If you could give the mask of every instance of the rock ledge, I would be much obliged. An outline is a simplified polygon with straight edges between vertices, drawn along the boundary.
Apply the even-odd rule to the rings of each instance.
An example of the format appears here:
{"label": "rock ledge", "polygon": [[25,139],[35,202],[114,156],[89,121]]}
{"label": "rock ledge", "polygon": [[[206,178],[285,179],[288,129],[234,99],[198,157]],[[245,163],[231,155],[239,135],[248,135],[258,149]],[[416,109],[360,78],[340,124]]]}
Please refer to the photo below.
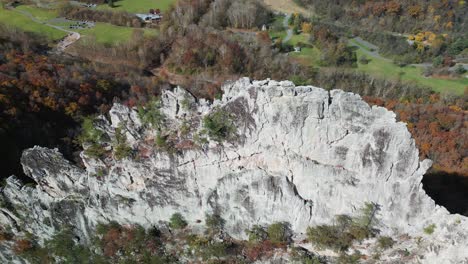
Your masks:
{"label": "rock ledge", "polygon": [[[297,241],[303,239],[306,228],[312,225],[331,223],[336,214],[352,214],[366,202],[373,202],[380,206],[378,227],[382,234],[394,237],[406,234],[413,238],[423,237],[418,243],[416,239],[399,242],[420,257],[411,261],[430,263],[468,263],[468,221],[466,217],[450,214],[446,209],[437,205],[424,191],[421,183],[422,177],[431,164],[429,160],[419,161],[417,148],[404,123],[396,122],[394,113],[380,107],[371,107],[357,95],[337,90],[328,91],[310,86],[296,86],[288,81],[278,82],[270,80],[254,81],[245,78],[223,85],[224,97],[211,104],[205,101],[196,102],[192,96],[181,88],[163,92],[161,110],[167,118],[168,128],[176,130],[187,118],[200,127],[201,118],[215,109],[223,108],[236,116],[237,140],[220,144],[211,141],[199,148],[188,148],[176,154],[144,148],[156,132],[143,126],[135,109],[116,104],[110,112],[110,120],[101,117],[96,126],[113,139],[116,127],[123,127],[129,144],[139,152],[139,158],[118,160],[109,157],[105,160],[98,160],[82,155],[86,168],[82,169],[66,161],[58,151],[37,147],[24,151],[22,162],[25,173],[38,184],[35,188],[24,186],[13,176],[8,179],[6,187],[1,190],[3,202],[10,206],[1,209],[0,223],[18,233],[28,231],[44,239],[48,238],[64,224],[72,225],[76,234],[86,241],[97,223],[102,222],[136,223],[146,227],[168,220],[173,213],[180,211],[194,228],[197,220],[203,220],[206,213],[217,212],[226,220],[226,230],[232,237],[245,238],[245,230],[256,224],[265,225],[280,221],[289,223]],[[431,235],[424,234],[423,228],[435,223],[435,232]],[[0,255],[8,253],[4,250],[0,250]]]}

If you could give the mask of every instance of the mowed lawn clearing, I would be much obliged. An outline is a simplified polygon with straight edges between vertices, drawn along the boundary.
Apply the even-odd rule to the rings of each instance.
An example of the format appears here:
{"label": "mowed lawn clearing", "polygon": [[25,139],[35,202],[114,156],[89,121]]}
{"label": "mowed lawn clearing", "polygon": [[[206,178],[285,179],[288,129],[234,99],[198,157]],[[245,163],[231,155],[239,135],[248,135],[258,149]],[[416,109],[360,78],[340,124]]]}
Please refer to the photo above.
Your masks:
{"label": "mowed lawn clearing", "polygon": [[62,31],[40,23],[35,22],[25,15],[15,11],[5,9],[0,5],[0,23],[13,28],[17,28],[23,31],[28,32],[36,33],[40,35],[44,36],[51,40],[60,40],[68,34]]}
{"label": "mowed lawn clearing", "polygon": [[26,12],[30,14],[36,18],[36,19],[44,22],[55,18],[58,16],[58,10],[48,9],[39,8],[35,6],[31,5],[21,5],[17,7],[14,9]]}
{"label": "mowed lawn clearing", "polygon": [[89,29],[81,29],[76,31],[83,35],[81,41],[89,41],[94,40],[99,43],[112,45],[113,44],[118,44],[123,43],[131,39],[134,30],[143,30],[145,36],[154,36],[158,34],[158,30],[154,29],[139,29],[128,27],[122,27],[113,25],[106,23],[96,23],[94,27]]}
{"label": "mowed lawn clearing", "polygon": [[379,58],[371,57],[361,48],[356,51],[358,58],[364,55],[371,61],[367,64],[363,64],[358,61],[358,70],[372,75],[392,79],[400,79],[404,81],[414,82],[420,85],[432,88],[434,91],[441,92],[450,92],[459,95],[463,94],[466,87],[468,87],[468,78],[450,79],[445,79],[429,77],[423,77],[423,67],[410,66],[400,67],[389,61]]}
{"label": "mowed lawn clearing", "polygon": [[[307,34],[303,33],[297,35],[293,34],[291,38],[285,43],[287,44],[295,46],[299,43],[308,44],[309,42],[310,34]],[[279,38],[284,39],[287,35],[286,29],[282,31],[270,31],[269,36],[270,34],[270,38],[275,39]]]}
{"label": "mowed lawn clearing", "polygon": [[289,41],[286,43],[295,46],[299,44],[299,43],[308,44],[309,42],[310,34],[302,33],[297,35],[293,34],[293,35]]}
{"label": "mowed lawn clearing", "polygon": [[163,12],[168,10],[170,6],[178,0],[120,0],[118,1],[114,1],[114,7],[113,8],[106,4],[100,5],[96,9],[104,10],[125,11],[131,13],[148,13],[150,9],[159,9]]}
{"label": "mowed lawn clearing", "polygon": [[282,40],[285,38],[287,34],[286,31],[279,31],[275,32],[271,32],[270,34],[270,38],[275,40],[279,38]]}
{"label": "mowed lawn clearing", "polygon": [[292,52],[291,51],[290,56],[295,59],[302,64],[308,66],[312,66],[317,67],[320,65],[321,53],[319,49],[315,47],[309,48],[311,47],[301,48],[303,49],[299,52]]}
{"label": "mowed lawn clearing", "polygon": [[[300,52],[290,52],[289,55],[290,56],[300,63],[304,65],[311,66],[318,66],[319,64],[321,53],[319,49],[314,46],[309,44],[310,34],[303,33],[298,35],[293,35],[290,40],[286,43],[293,46],[297,46],[300,42],[309,46],[307,47],[303,47]],[[270,37],[273,39],[279,38],[284,39],[286,35],[286,31],[282,31],[278,32],[270,32]]]}

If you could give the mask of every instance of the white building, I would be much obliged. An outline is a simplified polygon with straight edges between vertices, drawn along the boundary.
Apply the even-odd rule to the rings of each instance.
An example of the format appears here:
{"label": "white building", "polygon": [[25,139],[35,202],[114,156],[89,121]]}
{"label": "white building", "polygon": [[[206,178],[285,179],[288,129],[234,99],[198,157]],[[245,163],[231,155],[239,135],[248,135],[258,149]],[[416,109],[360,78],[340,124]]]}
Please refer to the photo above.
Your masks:
{"label": "white building", "polygon": [[156,22],[161,20],[162,19],[162,15],[160,14],[136,14],[136,16],[143,20],[146,23]]}

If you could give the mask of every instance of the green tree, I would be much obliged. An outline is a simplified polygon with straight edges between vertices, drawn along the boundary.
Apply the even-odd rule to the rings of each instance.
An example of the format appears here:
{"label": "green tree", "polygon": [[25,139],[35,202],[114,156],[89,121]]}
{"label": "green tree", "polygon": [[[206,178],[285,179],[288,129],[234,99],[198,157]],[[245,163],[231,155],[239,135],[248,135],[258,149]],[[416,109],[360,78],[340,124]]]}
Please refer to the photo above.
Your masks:
{"label": "green tree", "polygon": [[320,264],[327,263],[326,260],[319,257],[302,248],[298,247],[293,247],[291,250],[291,260],[295,262],[293,263],[310,264]]}
{"label": "green tree", "polygon": [[138,109],[138,114],[143,124],[148,125],[159,130],[161,130],[164,124],[165,118],[164,114],[160,112],[161,104],[160,99],[154,98],[147,103],[145,107],[141,106]]}
{"label": "green tree", "polygon": [[346,251],[352,244],[354,239],[350,233],[346,232],[341,232],[336,226],[324,225],[321,225],[313,227],[307,227],[307,236],[309,240],[314,244],[323,249],[328,248],[335,250],[342,251]]}
{"label": "green tree", "polygon": [[288,230],[289,232],[288,227],[285,223],[278,222],[270,225],[267,229],[268,238],[271,242],[276,243],[283,243],[288,242],[289,237]]}
{"label": "green tree", "polygon": [[169,226],[174,229],[182,229],[186,227],[187,225],[187,223],[183,216],[179,213],[174,213],[171,217],[170,219]]}
{"label": "green tree", "polygon": [[89,248],[79,244],[74,241],[74,234],[69,228],[65,228],[60,232],[55,234],[51,240],[46,241],[46,247],[50,254],[63,259],[63,263],[89,263],[94,257],[92,253]]}
{"label": "green tree", "polygon": [[218,214],[206,214],[205,216],[205,220],[206,226],[210,232],[219,232],[223,230],[225,222],[225,220],[221,218],[222,217]]}
{"label": "green tree", "polygon": [[423,229],[424,233],[428,234],[429,235],[433,234],[435,230],[436,226],[435,224],[431,224],[427,226]]}
{"label": "green tree", "polygon": [[443,63],[443,58],[442,56],[438,56],[434,58],[433,61],[433,66],[436,68],[442,65]]}
{"label": "green tree", "polygon": [[77,137],[78,142],[82,145],[87,145],[86,149],[85,149],[84,153],[88,156],[96,158],[101,158],[105,154],[105,150],[102,146],[102,143],[104,132],[96,128],[94,124],[94,117],[84,117],[81,128],[81,134]]}
{"label": "green tree", "polygon": [[462,65],[458,65],[455,69],[455,72],[460,75],[461,75],[467,72],[467,71]]}
{"label": "green tree", "polygon": [[264,228],[258,225],[254,225],[251,229],[246,231],[246,232],[248,236],[248,241],[251,242],[256,243],[261,242],[267,239],[268,238],[268,234],[264,229]]}
{"label": "green tree", "polygon": [[363,227],[368,230],[372,229],[377,223],[378,225],[378,220],[376,217],[377,212],[381,209],[380,208],[377,204],[373,203],[366,202],[364,206],[360,209],[360,213],[356,219],[356,221],[355,221],[358,225]]}
{"label": "green tree", "polygon": [[96,128],[95,127],[94,122],[94,118],[92,117],[84,117],[82,123],[81,129],[81,133],[78,137],[78,139],[81,144],[88,143],[100,143],[102,137],[104,133],[100,130]]}
{"label": "green tree", "polygon": [[379,247],[383,249],[387,249],[392,247],[395,243],[395,242],[391,237],[385,236],[381,236],[383,237],[379,237],[377,241]]}
{"label": "green tree", "polygon": [[343,252],[340,255],[337,260],[337,263],[340,264],[356,264],[360,263],[360,258],[361,260],[362,255],[359,251],[355,250],[353,254],[349,255]]}
{"label": "green tree", "polygon": [[124,132],[123,131],[123,127],[122,125],[115,129],[115,139],[113,145],[115,158],[118,160],[128,157],[132,154],[132,148],[128,145],[127,140],[127,139]]}
{"label": "green tree", "polygon": [[365,205],[361,208],[358,216],[353,218],[346,215],[340,215],[336,216],[335,225],[321,225],[314,227],[309,227],[307,230],[307,235],[309,240],[321,248],[329,248],[334,250],[345,251],[352,245],[355,240],[361,241],[367,238],[374,236],[377,232],[375,226],[378,222],[376,216],[377,211],[379,210],[379,206],[374,203],[365,203]]}
{"label": "green tree", "polygon": [[366,55],[362,55],[359,59],[359,61],[361,64],[365,64],[365,65],[369,63],[370,62],[370,58],[369,60]]}
{"label": "green tree", "polygon": [[236,129],[232,115],[226,111],[222,109],[216,109],[215,111],[204,117],[203,122],[203,126],[206,132],[208,133],[209,137],[219,142],[230,139],[236,133]]}

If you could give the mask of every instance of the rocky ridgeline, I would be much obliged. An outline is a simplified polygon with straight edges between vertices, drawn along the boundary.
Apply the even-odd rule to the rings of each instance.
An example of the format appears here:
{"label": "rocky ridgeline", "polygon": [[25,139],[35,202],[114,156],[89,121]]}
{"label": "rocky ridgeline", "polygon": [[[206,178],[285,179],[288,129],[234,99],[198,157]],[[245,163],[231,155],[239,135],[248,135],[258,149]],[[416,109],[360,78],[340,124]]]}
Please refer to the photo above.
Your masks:
{"label": "rocky ridgeline", "polygon": [[[278,82],[269,80],[253,81],[246,78],[223,85],[224,96],[212,104],[202,100],[198,102],[182,88],[163,92],[161,110],[165,118],[161,132],[143,125],[136,110],[117,104],[110,110],[110,120],[100,116],[95,122],[96,127],[102,131],[107,142],[102,145],[110,153],[99,159],[82,154],[84,169],[70,163],[56,150],[37,147],[25,151],[21,160],[25,173],[37,183],[35,187],[25,186],[13,175],[2,190],[4,206],[1,210],[0,223],[18,236],[28,231],[45,240],[64,225],[72,225],[74,231],[81,241],[88,241],[97,223],[115,221],[122,224],[133,223],[149,227],[168,220],[173,213],[180,212],[194,229],[204,227],[197,220],[204,219],[205,213],[217,213],[224,219],[226,232],[234,238],[246,238],[245,230],[257,224],[265,226],[274,222],[288,222],[294,234],[294,241],[303,241],[307,226],[331,223],[337,214],[352,215],[367,202],[376,203],[380,209],[377,213],[379,233],[395,238],[397,242],[395,248],[384,252],[381,259],[390,263],[398,258],[392,252],[404,249],[412,253],[407,262],[448,263],[468,263],[468,219],[462,216],[451,214],[425,194],[421,181],[424,174],[431,165],[429,160],[420,161],[415,143],[403,122],[396,122],[394,113],[380,107],[371,107],[357,95],[339,90],[329,91],[309,86],[296,87],[289,81]],[[235,122],[235,135],[221,142],[207,136],[201,139],[204,116],[220,109],[230,114]],[[112,153],[112,142],[118,129],[125,135],[126,141],[136,154],[117,160]],[[175,151],[154,146],[154,138],[165,132]],[[424,228],[431,225],[436,228],[432,234],[423,233]],[[2,247],[3,258],[9,254],[8,247]],[[362,243],[359,250],[366,253],[366,243]],[[310,244],[303,247],[315,250]]]}

